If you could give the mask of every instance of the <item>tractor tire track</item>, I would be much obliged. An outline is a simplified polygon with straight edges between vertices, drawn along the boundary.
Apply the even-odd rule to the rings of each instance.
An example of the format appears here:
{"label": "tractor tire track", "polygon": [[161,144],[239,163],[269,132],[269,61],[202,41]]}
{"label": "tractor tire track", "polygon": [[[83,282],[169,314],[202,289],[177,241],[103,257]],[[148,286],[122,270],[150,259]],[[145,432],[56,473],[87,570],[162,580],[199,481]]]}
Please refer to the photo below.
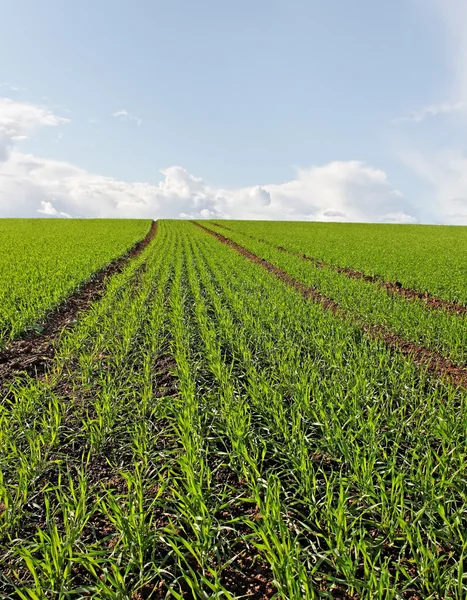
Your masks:
{"label": "tractor tire track", "polygon": [[[266,244],[282,252],[310,262],[316,267],[330,270],[344,275],[352,279],[360,280],[377,285],[386,289],[389,294],[401,296],[410,301],[420,301],[428,308],[432,310],[440,310],[457,315],[462,316],[467,314],[467,306],[453,302],[431,295],[428,291],[422,292],[415,289],[403,287],[400,281],[386,281],[384,277],[377,275],[368,275],[361,271],[346,267],[335,265],[309,256],[303,253],[290,250],[282,246],[278,246],[271,242],[263,239],[248,235],[249,238]],[[213,222],[214,226],[236,233],[234,230],[220,223]]]}
{"label": "tractor tire track", "polygon": [[20,373],[26,373],[31,376],[39,378],[44,374],[55,355],[55,342],[63,330],[72,326],[76,320],[78,313],[88,310],[91,305],[103,296],[109,278],[123,271],[130,261],[138,257],[154,238],[157,231],[157,221],[153,221],[150,229],[146,236],[132,247],[125,253],[99,271],[74,294],[69,297],[46,317],[41,334],[29,332],[19,339],[14,341],[5,349],[0,352],[0,393],[6,391],[6,385],[16,375]]}
{"label": "tractor tire track", "polygon": [[467,367],[457,365],[444,356],[412,342],[381,326],[372,326],[343,309],[338,303],[318,291],[297,280],[286,272],[268,261],[259,257],[250,251],[223,235],[204,226],[192,220],[192,223],[217,239],[221,243],[230,247],[249,260],[259,265],[289,286],[295,289],[304,297],[322,306],[336,315],[361,327],[364,332],[374,338],[383,340],[388,348],[399,351],[405,357],[410,359],[418,366],[424,368],[433,375],[458,387],[467,388]]}

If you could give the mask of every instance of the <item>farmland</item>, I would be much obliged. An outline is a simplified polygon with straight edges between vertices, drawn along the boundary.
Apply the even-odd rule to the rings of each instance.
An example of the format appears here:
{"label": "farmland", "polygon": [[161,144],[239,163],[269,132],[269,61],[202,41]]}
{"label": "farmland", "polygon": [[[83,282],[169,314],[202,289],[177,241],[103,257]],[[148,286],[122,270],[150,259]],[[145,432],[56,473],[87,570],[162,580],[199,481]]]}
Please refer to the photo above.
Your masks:
{"label": "farmland", "polygon": [[149,221],[129,220],[89,220],[85,221],[29,219],[0,219],[0,350],[6,341],[12,339],[29,327],[39,327],[43,316],[77,289],[95,272],[120,255],[145,236],[149,228]]}
{"label": "farmland", "polygon": [[289,222],[285,228],[282,222],[230,221],[227,226],[236,232],[262,239],[314,257],[329,263],[359,270],[371,275],[378,275],[387,280],[399,281],[406,287],[427,290],[440,297],[463,303],[467,303],[467,268],[464,255],[467,251],[467,230],[461,226],[379,225],[348,223],[317,223]]}
{"label": "farmland", "polygon": [[[330,224],[328,239],[321,224],[299,224],[160,221],[153,241],[106,282],[104,293],[61,332],[45,374],[13,372],[0,403],[0,594],[7,598],[147,598],[420,599],[466,598],[467,576],[464,572],[467,547],[467,438],[465,313],[442,303],[465,299],[460,249],[448,258],[458,263],[458,276],[436,280],[429,248],[421,249],[410,227],[404,245],[390,241],[401,237],[400,227],[368,226],[367,235],[388,239],[389,252],[345,253],[356,234]],[[335,265],[380,276],[440,299],[438,303],[399,294],[380,282],[335,269]],[[121,252],[147,233],[149,223],[138,223],[131,232],[122,225]],[[429,234],[442,249],[447,230],[434,228]],[[452,227],[454,237],[461,239],[463,233]],[[365,226],[359,226],[361,240],[365,239]]]}

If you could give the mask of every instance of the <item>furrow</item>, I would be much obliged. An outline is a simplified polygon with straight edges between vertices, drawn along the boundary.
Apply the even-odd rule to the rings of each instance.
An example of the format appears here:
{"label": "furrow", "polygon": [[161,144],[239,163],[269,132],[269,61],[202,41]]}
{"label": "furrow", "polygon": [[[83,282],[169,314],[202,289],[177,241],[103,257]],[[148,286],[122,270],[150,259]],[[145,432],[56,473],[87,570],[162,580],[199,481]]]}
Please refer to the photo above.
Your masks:
{"label": "furrow", "polygon": [[[434,310],[442,310],[451,314],[462,315],[467,315],[467,306],[465,305],[453,302],[431,295],[428,291],[422,292],[419,290],[403,287],[400,281],[388,281],[383,277],[379,275],[369,275],[361,271],[350,268],[332,264],[312,257],[300,252],[295,252],[280,245],[276,245],[265,239],[252,236],[247,237],[266,244],[284,253],[294,256],[312,263],[316,267],[330,270],[344,275],[352,279],[366,281],[364,282],[376,284],[386,289],[388,293],[400,296],[410,301],[420,301],[428,308]],[[235,231],[223,224],[214,221],[212,224],[222,229],[235,233]]]}
{"label": "furrow", "polygon": [[122,272],[129,263],[140,255],[155,237],[157,230],[157,221],[153,221],[150,230],[144,239],[137,243],[125,254],[114,261],[98,272],[75,294],[69,297],[66,301],[51,312],[43,324],[41,333],[28,333],[20,339],[14,341],[4,350],[0,354],[0,392],[18,373],[25,373],[33,377],[40,377],[44,374],[55,355],[55,343],[63,331],[73,326],[79,313],[85,312],[104,295],[108,280],[117,274]]}
{"label": "furrow", "polygon": [[[74,589],[87,588],[92,597],[113,597],[115,580],[108,581],[104,574],[112,569],[119,579],[118,566],[114,561],[115,552],[125,566],[125,584],[136,593],[151,594],[160,582],[158,563],[166,563],[167,550],[159,531],[168,524],[167,489],[171,482],[169,470],[176,442],[168,417],[173,396],[177,393],[177,381],[173,374],[175,363],[168,351],[167,294],[171,284],[172,263],[167,251],[174,248],[173,240],[161,235],[155,242],[162,242],[159,251],[151,247],[139,288],[134,288],[132,277],[127,277],[124,286],[107,286],[104,296],[59,345],[55,361],[60,361],[65,341],[68,360],[59,380],[26,378],[22,386],[12,386],[12,402],[1,411],[0,496],[0,597],[48,597],[63,589],[74,598]],[[53,552],[59,557],[50,571],[47,561]],[[34,555],[34,563],[26,560],[30,553]],[[66,567],[61,561],[66,555]]]}
{"label": "furrow", "polygon": [[198,223],[192,221],[192,223],[217,239],[222,243],[230,247],[249,260],[259,265],[285,283],[296,290],[303,296],[331,311],[341,317],[356,323],[369,335],[383,340],[389,348],[398,350],[406,357],[411,359],[419,366],[425,368],[432,374],[457,386],[467,388],[467,368],[456,364],[444,355],[432,351],[411,341],[405,339],[382,326],[370,325],[358,317],[349,313],[333,300],[299,281],[283,270],[266,260],[259,257],[242,246],[219,233],[209,229]]}

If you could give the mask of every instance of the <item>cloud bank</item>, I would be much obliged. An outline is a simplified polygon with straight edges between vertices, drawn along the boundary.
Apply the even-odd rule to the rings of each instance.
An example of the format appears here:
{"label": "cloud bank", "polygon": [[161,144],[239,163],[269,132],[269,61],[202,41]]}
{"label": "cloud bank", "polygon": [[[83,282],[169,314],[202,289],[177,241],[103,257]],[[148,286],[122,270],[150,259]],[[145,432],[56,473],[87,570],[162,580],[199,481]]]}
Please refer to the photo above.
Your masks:
{"label": "cloud bank", "polygon": [[127,182],[92,173],[68,163],[22,153],[18,146],[20,141],[42,127],[54,127],[65,124],[67,120],[42,107],[3,98],[0,102],[0,217],[29,217],[36,216],[61,217],[186,218],[283,219],[332,221],[389,222],[413,223],[419,219],[417,212],[389,182],[385,172],[358,161],[335,161],[328,164],[298,169],[294,180],[281,184],[269,184],[233,189],[214,187],[179,166],[172,166],[161,171],[163,178],[159,183]]}

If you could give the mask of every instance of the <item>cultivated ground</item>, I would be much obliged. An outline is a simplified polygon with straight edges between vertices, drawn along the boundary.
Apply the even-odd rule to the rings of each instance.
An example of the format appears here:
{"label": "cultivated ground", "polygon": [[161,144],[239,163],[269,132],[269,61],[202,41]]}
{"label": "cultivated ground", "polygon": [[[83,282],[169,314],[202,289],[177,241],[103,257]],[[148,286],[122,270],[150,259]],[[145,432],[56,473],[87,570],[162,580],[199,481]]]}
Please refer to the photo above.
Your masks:
{"label": "cultivated ground", "polygon": [[[259,598],[433,599],[466,597],[467,504],[466,309],[467,290],[464,264],[467,236],[465,229],[327,224],[228,222],[128,222],[99,222],[116,234],[111,243],[89,226],[74,254],[66,254],[73,283],[56,295],[59,278],[45,277],[42,298],[29,291],[28,318],[13,309],[8,293],[0,301],[9,312],[12,325],[4,328],[0,358],[0,596],[7,598]],[[91,271],[76,266],[92,246],[95,257]],[[41,270],[41,253],[35,252],[36,269]]]}

